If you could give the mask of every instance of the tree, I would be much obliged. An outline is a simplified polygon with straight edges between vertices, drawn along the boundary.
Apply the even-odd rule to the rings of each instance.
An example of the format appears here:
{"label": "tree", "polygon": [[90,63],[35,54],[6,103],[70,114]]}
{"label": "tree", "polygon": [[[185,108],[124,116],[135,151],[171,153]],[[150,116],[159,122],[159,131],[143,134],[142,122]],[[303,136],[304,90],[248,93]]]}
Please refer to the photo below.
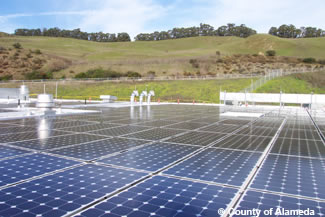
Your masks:
{"label": "tree", "polygon": [[267,50],[266,52],[266,56],[275,56],[276,55],[276,51],[274,50]]}
{"label": "tree", "polygon": [[278,29],[275,27],[271,27],[268,33],[269,34],[274,36],[278,36]]}

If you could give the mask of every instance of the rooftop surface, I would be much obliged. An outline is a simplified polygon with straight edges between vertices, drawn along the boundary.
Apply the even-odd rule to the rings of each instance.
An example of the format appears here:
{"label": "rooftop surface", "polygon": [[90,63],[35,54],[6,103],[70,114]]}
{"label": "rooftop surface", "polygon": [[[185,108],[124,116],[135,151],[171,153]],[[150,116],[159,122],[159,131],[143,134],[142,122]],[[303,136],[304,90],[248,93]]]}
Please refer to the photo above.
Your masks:
{"label": "rooftop surface", "polygon": [[[325,216],[325,145],[323,136],[325,132],[325,111],[309,112],[303,109],[297,108],[278,109],[253,107],[249,108],[189,105],[157,105],[152,106],[113,108],[88,108],[100,112],[85,114],[5,120],[0,122],[0,216],[158,216],[226,216],[230,214],[236,216],[246,216],[243,211],[258,209],[263,211],[281,207],[287,210],[307,210],[314,211],[314,216]],[[228,212],[233,208],[237,214]],[[4,108],[0,112],[7,112]]]}

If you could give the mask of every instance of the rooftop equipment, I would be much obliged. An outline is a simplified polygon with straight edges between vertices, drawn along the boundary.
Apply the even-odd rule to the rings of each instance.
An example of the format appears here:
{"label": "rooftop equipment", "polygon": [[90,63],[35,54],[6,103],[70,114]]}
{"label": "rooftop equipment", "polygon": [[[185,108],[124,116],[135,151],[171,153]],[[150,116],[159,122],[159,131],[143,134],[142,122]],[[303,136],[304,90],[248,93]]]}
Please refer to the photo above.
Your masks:
{"label": "rooftop equipment", "polygon": [[39,94],[37,100],[36,107],[39,108],[44,108],[49,109],[54,107],[55,106],[53,98],[53,95],[51,94]]}
{"label": "rooftop equipment", "polygon": [[133,105],[135,97],[138,96],[139,96],[139,94],[137,90],[134,90],[131,95],[130,101],[131,105]]}
{"label": "rooftop equipment", "polygon": [[148,95],[147,100],[147,104],[149,105],[151,101],[151,96],[155,96],[155,94],[153,90],[151,90]]}
{"label": "rooftop equipment", "polygon": [[142,91],[142,93],[140,95],[140,100],[139,101],[141,105],[143,103],[143,99],[144,95],[146,98],[148,95],[147,91]]}

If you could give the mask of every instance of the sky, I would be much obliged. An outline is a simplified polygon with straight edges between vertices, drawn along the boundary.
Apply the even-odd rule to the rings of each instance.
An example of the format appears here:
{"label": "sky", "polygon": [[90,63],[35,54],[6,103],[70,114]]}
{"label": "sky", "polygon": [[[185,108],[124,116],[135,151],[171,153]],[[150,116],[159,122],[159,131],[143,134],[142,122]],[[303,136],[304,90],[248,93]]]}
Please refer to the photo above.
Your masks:
{"label": "sky", "polygon": [[227,23],[243,24],[254,29],[259,33],[267,33],[271,26],[279,26],[282,24],[293,24],[297,27],[306,26],[314,26],[320,28],[325,29],[325,0],[214,0],[95,0],[2,0],[0,7],[0,31],[11,33],[18,28],[45,28],[58,27],[61,29],[74,29],[79,28],[83,31],[90,32],[100,32],[111,33],[126,32],[130,34],[131,38],[135,37],[138,33],[146,33],[157,31],[169,30],[175,27],[182,27],[199,26],[200,23],[210,24],[216,28]]}

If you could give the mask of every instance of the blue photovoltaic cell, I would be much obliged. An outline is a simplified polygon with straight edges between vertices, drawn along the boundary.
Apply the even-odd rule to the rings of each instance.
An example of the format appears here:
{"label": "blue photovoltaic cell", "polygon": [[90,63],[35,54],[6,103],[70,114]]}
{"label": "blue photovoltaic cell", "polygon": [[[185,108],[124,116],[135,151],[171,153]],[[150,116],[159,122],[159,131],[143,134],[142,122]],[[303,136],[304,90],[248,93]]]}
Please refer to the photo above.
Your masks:
{"label": "blue photovoltaic cell", "polygon": [[[310,200],[296,198],[294,197],[282,196],[274,194],[265,193],[252,191],[248,191],[244,196],[239,205],[236,211],[243,210],[241,211],[248,210],[258,209],[262,211],[260,217],[269,216],[262,213],[266,210],[274,209],[271,216],[295,216],[293,215],[283,215],[283,210],[305,210],[310,209],[310,213],[312,215],[311,210],[315,212],[313,216],[325,216],[325,202],[321,202]],[[249,216],[247,215],[233,215],[236,216]],[[278,213],[282,211],[282,214]]]}
{"label": "blue photovoltaic cell", "polygon": [[47,155],[41,154],[32,154],[34,155],[29,155],[15,158],[6,160],[0,161],[0,186],[2,186],[20,181],[49,172],[50,172],[67,167],[74,165],[79,164],[79,162],[64,159]]}
{"label": "blue photovoltaic cell", "polygon": [[89,132],[89,133],[94,134],[108,136],[119,136],[127,134],[129,134],[141,131],[150,129],[149,127],[135,126],[122,126],[118,127],[112,128],[98,130]]}
{"label": "blue photovoltaic cell", "polygon": [[107,139],[107,137],[95,135],[81,134],[71,134],[73,135],[68,135],[41,139],[25,141],[12,143],[10,144],[18,147],[22,147],[37,150],[41,150],[59,148],[70,145],[80,144],[103,139]]}
{"label": "blue photovoltaic cell", "polygon": [[271,153],[302,156],[312,157],[325,158],[325,146],[323,142],[318,140],[306,140],[302,139],[286,138],[278,138],[272,148]]}
{"label": "blue photovoltaic cell", "polygon": [[272,138],[270,137],[262,137],[247,135],[233,135],[215,144],[213,147],[223,148],[234,149],[244,150],[257,151],[263,152],[270,142]]}
{"label": "blue photovoltaic cell", "polygon": [[10,134],[6,134],[0,135],[0,142],[3,143],[7,143],[20,141],[37,139],[44,138],[44,139],[47,138],[55,136],[59,136],[69,134],[68,132],[59,131],[51,130],[39,130],[41,131],[27,132]]}
{"label": "blue photovoltaic cell", "polygon": [[268,128],[259,126],[255,126],[249,125],[249,127],[244,128],[237,132],[236,134],[248,135],[265,136],[273,137],[277,132],[278,128]]}
{"label": "blue photovoltaic cell", "polygon": [[226,136],[228,134],[218,133],[199,132],[191,131],[193,132],[188,132],[182,135],[176,136],[167,140],[167,142],[172,142],[176,143],[189,144],[202,146],[206,146],[212,143],[217,141],[222,138]]}
{"label": "blue photovoltaic cell", "polygon": [[131,148],[147,143],[148,143],[148,141],[142,140],[136,140],[120,138],[111,138],[113,139],[109,139],[92,142],[68,147],[51,151],[51,153],[57,154],[65,156],[77,158],[85,160],[91,160],[110,154]]}
{"label": "blue photovoltaic cell", "polygon": [[110,164],[139,169],[150,171],[155,171],[164,167],[199,149],[199,147],[166,143],[155,143],[153,144],[147,145],[138,149],[130,151],[114,156],[102,160],[99,162]]}
{"label": "blue photovoltaic cell", "polygon": [[156,128],[145,131],[131,134],[130,134],[125,137],[134,138],[135,138],[151,140],[155,140],[155,141],[167,138],[183,132],[184,132],[183,130],[167,129],[159,128]]}
{"label": "blue photovoltaic cell", "polygon": [[261,155],[261,153],[227,150],[210,148],[198,154],[175,166],[164,172],[165,174],[169,174],[179,176],[192,178],[202,180],[210,181],[238,186],[241,186]]}
{"label": "blue photovoltaic cell", "polygon": [[306,196],[311,197],[325,199],[325,160],[316,159],[300,157],[288,156],[276,155],[270,154],[267,158],[263,164],[256,177],[251,185],[251,188],[262,189],[277,192],[281,192],[296,195]]}
{"label": "blue photovoltaic cell", "polygon": [[145,217],[150,216],[157,216],[164,217],[168,216],[179,217],[184,217],[209,216],[214,217],[218,216],[218,208],[224,208],[224,210],[238,191],[235,189],[229,188],[205,184],[160,176],[156,176],[134,187],[133,187],[127,191],[121,193],[85,211],[79,215],[84,217],[103,216],[105,215],[112,216]]}
{"label": "blue photovoltaic cell", "polygon": [[83,165],[85,166],[78,167],[28,182],[20,184],[16,186],[7,188],[0,190],[0,196],[1,200],[0,207],[0,216],[34,216],[39,215],[52,217],[55,216],[62,216],[85,205],[131,183],[146,175],[145,173],[140,173],[118,169],[107,167],[92,165]]}
{"label": "blue photovoltaic cell", "polygon": [[30,152],[18,149],[13,148],[0,145],[0,159],[10,157],[16,156],[28,153],[30,153]]}

